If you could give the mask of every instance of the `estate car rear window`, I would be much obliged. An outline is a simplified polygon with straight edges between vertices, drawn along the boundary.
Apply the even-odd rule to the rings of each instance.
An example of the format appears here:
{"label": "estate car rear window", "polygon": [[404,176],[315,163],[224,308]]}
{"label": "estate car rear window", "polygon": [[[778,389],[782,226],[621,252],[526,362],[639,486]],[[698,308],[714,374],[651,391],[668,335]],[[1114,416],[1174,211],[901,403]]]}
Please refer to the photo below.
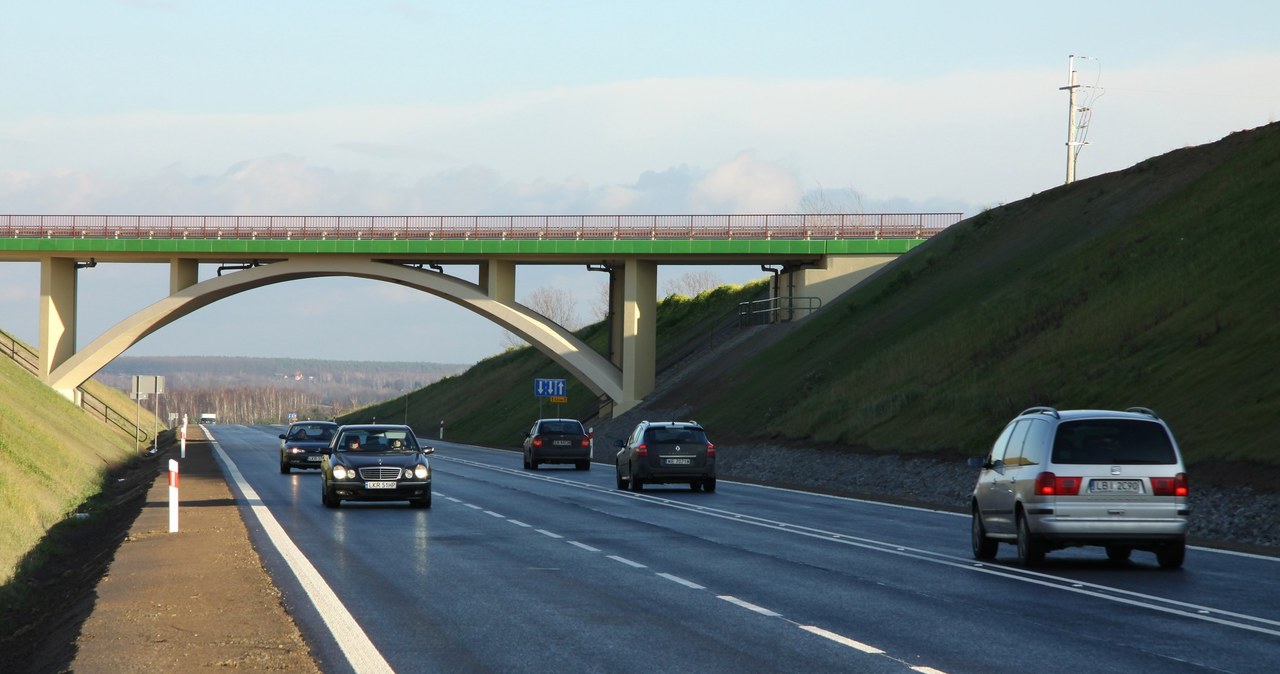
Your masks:
{"label": "estate car rear window", "polygon": [[582,425],[575,421],[553,421],[551,422],[542,422],[540,432],[548,434],[572,434],[581,435],[585,434]]}
{"label": "estate car rear window", "polygon": [[1062,464],[1144,464],[1148,465],[1173,464],[1178,461],[1168,434],[1162,425],[1147,421],[1123,419],[1094,419],[1092,420],[1065,421],[1058,426],[1052,453],[1052,462]]}
{"label": "estate car rear window", "polygon": [[645,433],[645,442],[652,444],[706,444],[705,435],[701,429],[688,428],[652,427]]}

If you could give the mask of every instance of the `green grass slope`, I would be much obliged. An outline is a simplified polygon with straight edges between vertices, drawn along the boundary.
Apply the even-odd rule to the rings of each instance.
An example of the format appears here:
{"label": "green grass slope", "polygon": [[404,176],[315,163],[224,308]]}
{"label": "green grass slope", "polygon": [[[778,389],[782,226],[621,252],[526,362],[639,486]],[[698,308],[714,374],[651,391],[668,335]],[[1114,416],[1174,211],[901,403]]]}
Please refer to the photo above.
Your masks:
{"label": "green grass slope", "polygon": [[1272,124],[1207,145],[1175,151],[1127,169],[1065,186],[981,214],[956,225],[852,291],[783,341],[737,365],[715,395],[705,395],[696,418],[715,429],[721,441],[791,440],[893,452],[982,453],[1008,419],[1026,407],[1044,404],[1067,408],[1151,406],[1171,423],[1191,463],[1215,458],[1280,463],[1280,283],[1280,125]]}
{"label": "green grass slope", "polygon": [[[342,423],[359,423],[374,420],[393,423],[409,423],[419,435],[437,438],[440,421],[444,420],[446,440],[510,447],[520,447],[524,433],[539,415],[587,419],[594,416],[600,404],[595,395],[560,366],[532,347],[521,347],[481,361],[462,374],[447,378],[408,395],[370,406],[339,418]],[[740,286],[723,286],[691,298],[674,295],[660,302],[657,309],[657,359],[669,360],[692,349],[711,328],[736,312],[738,303],[758,298],[766,289],[764,280]],[[541,407],[533,392],[534,378],[566,378],[569,404],[557,406],[546,402]],[[601,353],[607,351],[607,330],[603,321],[581,329],[574,334]]]}
{"label": "green grass slope", "polygon": [[[39,563],[38,545],[48,529],[74,512],[100,491],[106,472],[131,460],[136,454],[134,440],[79,409],[6,357],[0,357],[0,586],[11,581],[19,563]],[[121,392],[90,383],[91,392],[118,410],[131,410],[134,406]],[[143,425],[149,427],[154,418],[143,413]]]}

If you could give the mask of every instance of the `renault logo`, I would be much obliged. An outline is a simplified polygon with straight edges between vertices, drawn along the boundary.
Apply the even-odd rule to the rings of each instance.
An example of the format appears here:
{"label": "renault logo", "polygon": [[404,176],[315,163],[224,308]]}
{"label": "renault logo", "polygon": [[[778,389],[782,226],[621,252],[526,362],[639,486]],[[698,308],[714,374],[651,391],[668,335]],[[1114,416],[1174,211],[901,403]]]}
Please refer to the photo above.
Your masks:
{"label": "renault logo", "polygon": [[675,453],[676,452],[680,452],[681,451],[681,447],[678,445],[677,444],[674,448]]}

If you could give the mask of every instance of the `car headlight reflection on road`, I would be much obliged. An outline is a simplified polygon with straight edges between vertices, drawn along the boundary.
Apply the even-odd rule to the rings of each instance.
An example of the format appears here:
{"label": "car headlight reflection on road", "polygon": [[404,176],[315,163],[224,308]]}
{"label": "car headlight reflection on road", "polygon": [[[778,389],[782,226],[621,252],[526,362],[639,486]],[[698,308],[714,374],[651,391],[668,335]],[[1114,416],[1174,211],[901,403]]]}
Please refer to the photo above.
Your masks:
{"label": "car headlight reflection on road", "polygon": [[420,464],[415,467],[413,472],[415,477],[418,479],[427,479],[430,475],[430,471],[428,466],[424,464]]}

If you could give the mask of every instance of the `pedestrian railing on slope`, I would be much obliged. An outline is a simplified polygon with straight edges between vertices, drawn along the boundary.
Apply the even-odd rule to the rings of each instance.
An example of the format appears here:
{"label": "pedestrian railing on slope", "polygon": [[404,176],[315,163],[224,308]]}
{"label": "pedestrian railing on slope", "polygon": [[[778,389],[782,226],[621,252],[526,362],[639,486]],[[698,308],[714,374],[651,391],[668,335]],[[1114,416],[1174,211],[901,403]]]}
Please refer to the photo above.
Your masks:
{"label": "pedestrian railing on slope", "polygon": [[788,297],[784,296],[739,303],[739,325],[743,327],[787,322],[807,316],[821,308],[821,299],[816,297]]}
{"label": "pedestrian railing on slope", "polygon": [[[140,443],[149,443],[152,436],[134,422],[83,387],[79,387],[77,397],[82,408],[93,416],[116,427]],[[39,376],[39,354],[24,343],[0,329],[0,355],[9,357],[34,376]]]}

